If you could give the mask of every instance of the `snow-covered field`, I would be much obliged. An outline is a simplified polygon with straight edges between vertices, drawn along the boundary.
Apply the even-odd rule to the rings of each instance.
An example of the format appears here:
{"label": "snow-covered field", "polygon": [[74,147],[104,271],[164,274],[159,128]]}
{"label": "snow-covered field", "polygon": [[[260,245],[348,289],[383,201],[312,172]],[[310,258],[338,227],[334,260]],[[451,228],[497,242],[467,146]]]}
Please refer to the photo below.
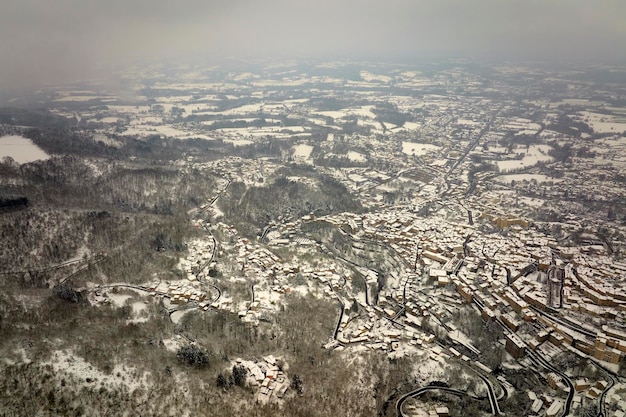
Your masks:
{"label": "snow-covered field", "polygon": [[309,159],[310,156],[313,149],[313,147],[309,145],[304,144],[300,144],[295,146],[294,145],[293,151],[294,149],[294,157],[297,158],[305,159]]}
{"label": "snow-covered field", "polygon": [[366,162],[367,159],[366,159],[365,155],[355,151],[349,151],[347,154],[348,159],[352,161],[359,162]]}
{"label": "snow-covered field", "polygon": [[49,158],[49,155],[33,143],[30,139],[15,135],[6,136],[0,137],[0,159],[6,157],[10,157],[20,164],[31,162],[38,160],[45,160]]}
{"label": "snow-covered field", "polygon": [[513,181],[520,182],[529,181],[527,182],[535,181],[538,183],[555,182],[559,182],[563,180],[554,178],[541,174],[511,174],[509,175],[503,175],[494,179],[498,182],[509,184]]}
{"label": "snow-covered field", "polygon": [[224,139],[224,142],[231,143],[236,147],[250,145],[254,143],[253,141],[246,139]]}
{"label": "snow-covered field", "polygon": [[532,145],[527,148],[518,148],[513,151],[524,156],[521,159],[501,161],[496,161],[499,171],[504,172],[533,166],[540,162],[547,162],[552,161],[553,158],[549,155],[549,151],[553,148],[547,145]]}
{"label": "snow-covered field", "polygon": [[421,127],[422,126],[418,123],[412,122],[405,122],[403,126],[396,129],[415,130]]}
{"label": "snow-covered field", "polygon": [[474,121],[466,119],[459,118],[457,121],[457,124],[467,126],[477,126],[483,124],[480,122]]}
{"label": "snow-covered field", "polygon": [[143,385],[147,385],[147,374],[141,373],[130,365],[116,364],[110,373],[105,373],[95,367],[72,351],[56,350],[51,353],[51,361],[42,363],[45,365],[51,365],[57,374],[72,376],[81,381],[86,385],[91,384],[97,384],[97,386],[116,386],[114,387],[124,386],[132,392]]}
{"label": "snow-covered field", "polygon": [[97,95],[77,95],[67,94],[69,95],[64,95],[57,98],[53,101],[60,102],[83,102],[92,100],[111,101],[115,101],[117,98]]}
{"label": "snow-covered field", "polygon": [[315,114],[333,118],[334,119],[339,119],[354,115],[359,116],[363,118],[370,119],[375,119],[378,117],[371,110],[375,107],[371,105],[362,106],[353,108],[348,108],[340,110],[332,111],[318,111],[313,114]]}
{"label": "snow-covered field", "polygon": [[518,203],[520,203],[527,206],[536,208],[540,207],[544,204],[544,200],[540,199],[522,196],[521,196],[519,197],[518,198]]}
{"label": "snow-covered field", "polygon": [[441,149],[439,146],[430,144],[419,143],[407,142],[402,142],[402,150],[403,154],[420,156],[424,155],[428,153],[435,152]]}
{"label": "snow-covered field", "polygon": [[587,111],[583,111],[578,113],[581,116],[575,118],[583,121],[591,127],[595,133],[619,133],[626,132],[626,118],[617,118],[614,116],[597,113]]}
{"label": "snow-covered field", "polygon": [[385,75],[375,74],[371,72],[363,70],[359,72],[362,79],[368,82],[378,82],[387,83],[393,80],[393,78]]}

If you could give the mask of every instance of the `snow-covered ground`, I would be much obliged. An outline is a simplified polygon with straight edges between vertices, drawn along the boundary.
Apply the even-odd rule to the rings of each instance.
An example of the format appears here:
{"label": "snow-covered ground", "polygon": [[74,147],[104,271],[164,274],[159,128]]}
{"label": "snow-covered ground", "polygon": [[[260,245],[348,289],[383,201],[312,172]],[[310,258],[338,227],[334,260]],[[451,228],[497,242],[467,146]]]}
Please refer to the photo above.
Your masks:
{"label": "snow-covered ground", "polygon": [[235,147],[244,146],[250,145],[254,143],[252,140],[246,139],[224,139],[224,142],[228,143],[232,143]]}
{"label": "snow-covered ground", "polygon": [[349,151],[347,154],[348,159],[352,161],[359,162],[366,162],[367,158],[362,154],[358,152],[354,151]]}
{"label": "snow-covered ground", "polygon": [[147,386],[148,374],[139,371],[131,365],[119,364],[115,364],[110,373],[105,373],[91,364],[74,352],[63,350],[51,351],[51,360],[42,363],[42,365],[50,365],[59,376],[65,375],[74,377],[85,385],[110,386],[121,387],[125,387],[131,392],[143,386]]}
{"label": "snow-covered ground", "polygon": [[496,178],[495,181],[507,184],[509,184],[513,181],[520,182],[529,181],[527,182],[536,181],[537,183],[556,182],[554,183],[562,181],[562,179],[553,178],[543,174],[511,174],[509,175],[503,175]]}
{"label": "snow-covered ground", "polygon": [[359,72],[362,79],[368,82],[378,82],[387,83],[393,80],[393,78],[389,76],[377,74],[367,71],[363,70]]}
{"label": "snow-covered ground", "polygon": [[580,116],[574,118],[585,122],[592,128],[595,133],[619,133],[626,132],[626,117],[618,117],[587,111],[583,111],[578,113]]}
{"label": "snow-covered ground", "polygon": [[0,159],[6,157],[10,157],[20,164],[31,162],[38,160],[45,160],[49,158],[49,155],[36,145],[29,139],[21,136],[13,135],[0,137]]}
{"label": "snow-covered ground", "polygon": [[293,156],[298,159],[309,159],[313,148],[312,146],[305,144],[300,144],[293,147]]}
{"label": "snow-covered ground", "polygon": [[421,156],[433,152],[435,152],[441,149],[439,146],[430,144],[419,143],[407,142],[402,142],[402,153],[409,155]]}
{"label": "snow-covered ground", "polygon": [[536,165],[539,162],[547,162],[552,161],[553,158],[549,155],[549,151],[553,148],[547,145],[532,145],[527,148],[517,148],[513,150],[519,155],[523,155],[521,159],[500,161],[496,161],[499,171],[504,172],[528,167]]}

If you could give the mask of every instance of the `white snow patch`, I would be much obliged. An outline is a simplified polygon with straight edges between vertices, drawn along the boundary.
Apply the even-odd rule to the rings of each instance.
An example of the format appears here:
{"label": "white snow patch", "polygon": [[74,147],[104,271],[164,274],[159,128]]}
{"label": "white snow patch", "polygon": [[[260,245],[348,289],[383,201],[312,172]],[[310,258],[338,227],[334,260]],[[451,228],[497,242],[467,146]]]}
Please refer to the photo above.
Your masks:
{"label": "white snow patch", "polygon": [[115,294],[110,292],[109,291],[108,296],[113,304],[117,307],[122,307],[125,305],[126,301],[132,297],[131,295],[123,294]]}
{"label": "white snow patch", "polygon": [[228,143],[232,143],[235,147],[244,146],[250,145],[254,143],[253,141],[246,139],[224,139],[223,141]]}
{"label": "white snow patch", "polygon": [[592,128],[595,133],[621,133],[626,131],[626,122],[623,122],[623,117],[619,119],[611,115],[583,111],[578,113],[580,116],[574,116],[573,119],[584,121],[586,123]]}
{"label": "white snow patch", "polygon": [[304,144],[300,144],[293,147],[294,151],[294,157],[296,158],[309,159],[310,156],[313,149],[313,147],[309,145]]}
{"label": "white snow patch", "polygon": [[434,152],[440,149],[440,147],[435,145],[430,144],[407,142],[402,142],[402,151],[404,154],[411,155],[421,156],[431,152]]}
{"label": "white snow patch", "polygon": [[349,151],[347,154],[348,159],[352,161],[359,162],[366,162],[367,159],[366,159],[365,155],[355,151]]}
{"label": "white snow patch", "polygon": [[21,136],[13,135],[0,137],[0,159],[6,157],[10,157],[20,164],[31,162],[38,160],[44,160],[49,159],[49,155],[36,145],[29,139]]}
{"label": "white snow patch", "polygon": [[[520,169],[536,165],[539,162],[547,162],[552,161],[553,158],[549,155],[549,151],[553,148],[547,145],[532,145],[524,152],[518,153],[524,156],[521,159],[501,161],[496,161],[499,171],[504,172],[517,169]],[[517,148],[518,151],[524,148]]]}
{"label": "white snow patch", "polygon": [[362,79],[368,82],[379,82],[386,83],[390,82],[394,79],[393,78],[385,75],[375,74],[365,70],[360,71],[360,73]]}
{"label": "white snow patch", "polygon": [[[110,374],[106,374],[95,367],[73,352],[69,351],[58,350],[53,352],[51,361],[42,363],[42,365],[50,365],[57,374],[63,374],[72,376],[82,381],[86,385],[94,384],[103,385],[124,386],[132,392],[143,385],[147,385],[147,379],[148,375],[144,373],[139,374],[139,371],[129,365],[116,364]],[[86,382],[88,378],[93,382]]]}
{"label": "white snow patch", "polygon": [[553,178],[546,175],[540,174],[511,174],[509,175],[503,175],[494,179],[498,182],[509,184],[513,181],[520,182],[529,181],[527,182],[536,181],[537,183],[556,182],[561,182],[562,179]]}

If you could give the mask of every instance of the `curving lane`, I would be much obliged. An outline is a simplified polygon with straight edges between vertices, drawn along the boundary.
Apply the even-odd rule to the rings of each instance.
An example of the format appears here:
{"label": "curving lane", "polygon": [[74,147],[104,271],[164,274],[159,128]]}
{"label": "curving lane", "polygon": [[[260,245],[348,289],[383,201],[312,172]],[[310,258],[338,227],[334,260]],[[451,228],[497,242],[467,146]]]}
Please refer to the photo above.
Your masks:
{"label": "curving lane", "polygon": [[501,413],[498,403],[498,400],[494,390],[493,386],[487,377],[479,373],[478,376],[482,379],[485,384],[487,388],[488,398],[491,407],[492,415],[500,415]]}
{"label": "curving lane", "polygon": [[532,351],[527,351],[527,355],[536,365],[541,366],[555,373],[561,377],[568,387],[569,391],[562,416],[565,417],[569,415],[571,408],[575,392],[574,386],[570,378],[563,372],[556,368],[548,361],[538,352]]}
{"label": "curving lane", "polygon": [[475,400],[481,400],[485,397],[478,397],[472,396],[463,391],[451,388],[438,386],[429,385],[429,386],[424,387],[416,389],[405,394],[398,398],[396,402],[396,413],[398,417],[406,417],[402,409],[405,402],[410,398],[414,398],[420,396],[425,393],[429,391],[439,390],[445,392],[461,397],[468,397]]}

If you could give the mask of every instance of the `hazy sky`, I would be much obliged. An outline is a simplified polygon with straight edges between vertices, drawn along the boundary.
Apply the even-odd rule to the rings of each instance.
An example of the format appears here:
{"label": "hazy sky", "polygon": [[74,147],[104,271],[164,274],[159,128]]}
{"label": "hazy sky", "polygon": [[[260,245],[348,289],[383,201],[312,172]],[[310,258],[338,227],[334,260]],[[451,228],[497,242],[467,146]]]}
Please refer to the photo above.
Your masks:
{"label": "hazy sky", "polygon": [[107,64],[155,61],[177,61],[224,56],[298,56],[412,60],[425,56],[451,56],[534,59],[549,59],[557,62],[592,59],[626,62],[626,1],[618,0],[0,0],[0,89],[23,83],[51,82],[91,75]]}

